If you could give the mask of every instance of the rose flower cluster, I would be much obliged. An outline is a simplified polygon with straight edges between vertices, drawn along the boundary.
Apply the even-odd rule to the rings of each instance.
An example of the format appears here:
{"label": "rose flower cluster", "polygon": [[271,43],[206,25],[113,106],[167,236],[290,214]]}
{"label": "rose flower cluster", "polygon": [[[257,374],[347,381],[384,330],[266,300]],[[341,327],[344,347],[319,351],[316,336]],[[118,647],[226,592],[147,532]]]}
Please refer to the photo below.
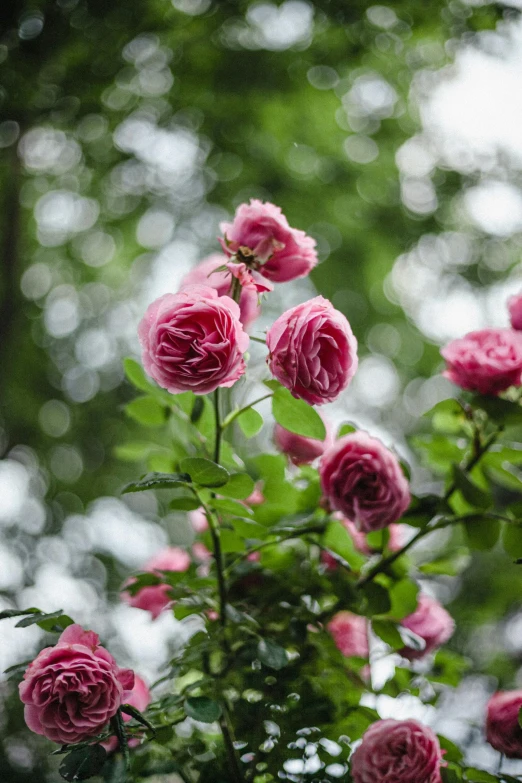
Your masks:
{"label": "rose flower cluster", "polygon": [[[201,396],[235,384],[245,373],[250,328],[260,313],[260,298],[278,285],[309,274],[318,262],[313,238],[290,226],[278,206],[256,200],[239,206],[231,223],[222,223],[221,252],[207,257],[185,277],[178,292],[165,294],[149,306],[139,326],[143,366],[158,385],[173,394],[190,391]],[[64,631],[55,646],[42,650],[26,671],[19,690],[29,728],[57,743],[70,744],[97,737],[109,752],[117,748],[117,740],[105,731],[125,702],[143,711],[152,699],[145,682],[130,670],[120,669],[94,633],[73,625]],[[274,443],[288,458],[291,468],[314,463],[318,470],[322,495],[321,506],[348,531],[356,551],[371,557],[374,552],[366,536],[387,529],[386,550],[398,553],[405,544],[405,528],[399,524],[411,502],[410,487],[397,456],[377,438],[358,430],[335,440],[331,425],[326,420],[324,440],[305,437],[275,425]],[[313,406],[333,402],[348,387],[358,367],[357,341],[345,316],[319,295],[284,312],[266,332],[267,364],[272,376],[295,397]],[[380,720],[369,727],[349,762],[354,783],[441,783],[442,751],[434,731],[413,720]],[[522,295],[509,301],[513,329],[486,329],[450,343],[441,352],[448,366],[444,374],[461,388],[495,395],[522,381]],[[154,621],[174,604],[169,585],[160,581],[164,572],[186,572],[194,561],[199,573],[208,574],[213,556],[201,541],[194,543],[191,554],[179,547],[168,547],[143,564],[143,570],[159,577],[158,583],[131,590],[134,577],[123,584],[122,599],[135,609],[147,611]],[[405,645],[395,655],[414,666],[448,641],[454,630],[454,621],[441,604],[426,593],[420,593],[416,609],[397,626]],[[518,723],[522,691],[495,693],[487,708],[487,740],[507,757],[522,758],[522,730]],[[341,608],[321,627],[330,637],[340,656],[369,659],[371,627],[368,619]],[[339,561],[327,551],[321,552],[320,573],[332,576]],[[209,525],[204,509],[192,510],[190,518],[196,532],[203,532]],[[244,503],[251,507],[264,502],[262,482]],[[369,665],[360,672],[365,683],[370,679]],[[214,610],[205,612],[209,622],[219,617]],[[248,558],[256,562],[260,553],[252,552]]]}

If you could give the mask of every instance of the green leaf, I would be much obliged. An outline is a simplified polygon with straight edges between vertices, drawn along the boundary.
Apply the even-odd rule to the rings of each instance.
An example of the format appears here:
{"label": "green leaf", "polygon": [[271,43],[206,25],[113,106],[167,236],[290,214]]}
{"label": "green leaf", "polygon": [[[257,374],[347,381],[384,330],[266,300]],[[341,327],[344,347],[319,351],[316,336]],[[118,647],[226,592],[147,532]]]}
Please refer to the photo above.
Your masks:
{"label": "green leaf", "polygon": [[53,630],[57,625],[62,630],[75,622],[71,618],[63,614],[63,610],[58,610],[52,613],[36,613],[19,621],[15,627],[27,627],[36,624],[45,630],[49,631]]}
{"label": "green leaf", "polygon": [[338,439],[352,433],[357,431],[357,428],[353,424],[349,423],[344,423],[346,424],[341,425],[338,431],[337,435],[337,439]]}
{"label": "green leaf", "polygon": [[191,511],[199,508],[201,504],[194,496],[187,495],[175,498],[169,503],[169,508],[173,510],[186,511]]}
{"label": "green leaf", "polygon": [[59,767],[59,772],[62,778],[69,782],[85,780],[98,774],[104,765],[108,754],[102,745],[97,744],[87,746],[73,751],[66,756]]}
{"label": "green leaf", "polygon": [[237,418],[238,423],[242,431],[247,438],[250,438],[256,435],[261,429],[263,425],[263,417],[253,408],[248,408],[240,414]]}
{"label": "green leaf", "polygon": [[500,521],[492,518],[477,514],[478,515],[467,515],[463,518],[463,522],[466,533],[466,537],[471,547],[478,550],[488,550],[494,547],[499,538],[501,526]]}
{"label": "green leaf", "polygon": [[243,517],[245,516],[253,515],[252,509],[246,505],[232,499],[227,498],[223,499],[213,499],[210,505],[217,511],[231,515]]}
{"label": "green leaf", "polygon": [[470,783],[498,783],[499,778],[485,771],[470,767],[465,769],[466,780]]}
{"label": "green leaf", "polygon": [[288,390],[280,386],[275,392],[272,398],[272,410],[275,420],[283,427],[289,431],[299,435],[319,440],[324,440],[326,436],[326,431],[324,423],[319,415],[312,407],[302,400],[294,398]]}
{"label": "green leaf", "polygon": [[[453,576],[460,574],[469,564],[470,560],[468,548],[460,547],[447,556],[436,559],[428,563],[423,564],[419,566],[419,570],[424,573],[437,575],[439,574]],[[522,555],[522,547],[521,549],[521,557]]]}
{"label": "green leaf", "polygon": [[166,409],[157,400],[150,396],[141,396],[133,400],[125,406],[125,413],[131,418],[141,424],[146,426],[155,427],[162,426],[166,420]]}
{"label": "green leaf", "polygon": [[372,628],[375,634],[389,645],[393,650],[398,650],[404,647],[404,643],[395,623],[387,620],[382,620],[372,619]]}
{"label": "green leaf", "polygon": [[329,523],[326,531],[323,537],[322,543],[325,547],[341,557],[345,561],[356,571],[366,562],[366,558],[355,549],[354,543],[352,538],[341,522],[334,520]]}
{"label": "green leaf", "polygon": [[439,742],[441,749],[445,750],[444,757],[445,761],[459,763],[463,758],[463,754],[459,747],[449,739],[442,735],[438,735]]}
{"label": "green leaf", "polygon": [[261,540],[267,537],[272,531],[268,528],[253,521],[252,520],[235,517],[232,522],[236,533],[243,538],[250,539]]}
{"label": "green leaf", "polygon": [[362,607],[361,613],[371,617],[374,615],[384,615],[389,613],[391,608],[391,602],[388,590],[376,582],[370,582],[361,587]]}
{"label": "green leaf", "polygon": [[36,608],[31,608],[24,610],[12,609],[4,610],[0,612],[0,620],[5,619],[12,618],[17,616],[30,615],[34,615],[35,613],[42,614],[41,610]]}
{"label": "green leaf", "polygon": [[269,639],[262,639],[257,646],[257,655],[260,661],[267,667],[275,670],[279,670],[285,667],[289,662],[287,653],[285,649],[276,643]]}
{"label": "green leaf", "polygon": [[428,418],[431,418],[433,427],[436,431],[455,434],[461,431],[463,427],[466,423],[466,419],[462,405],[455,399],[451,398],[440,402],[422,415]]}
{"label": "green leaf", "polygon": [[402,579],[391,586],[389,590],[389,595],[391,602],[391,607],[389,613],[395,620],[400,620],[411,614],[416,610],[418,602],[418,596],[419,588],[417,584],[407,579]]}
{"label": "green leaf", "polygon": [[515,521],[511,523],[506,523],[503,530],[502,539],[503,546],[507,554],[516,559],[522,558],[522,524]]}
{"label": "green leaf", "polygon": [[218,720],[222,711],[219,703],[207,697],[203,696],[201,697],[191,697],[186,699],[184,703],[184,708],[186,715],[198,721],[206,723],[212,723]]}
{"label": "green leaf", "polygon": [[141,391],[149,392],[153,388],[153,384],[148,379],[142,367],[138,362],[131,358],[125,358],[123,362],[125,374],[127,378],[135,387]]}
{"label": "green leaf", "polygon": [[460,491],[468,503],[473,506],[484,509],[489,508],[492,504],[492,498],[490,493],[481,488],[470,478],[469,474],[458,465],[456,463],[453,467],[453,478],[456,486]]}
{"label": "green leaf", "polygon": [[204,411],[205,405],[205,401],[203,397],[199,396],[195,396],[193,403],[192,408],[190,415],[190,421],[196,425],[199,421]]}
{"label": "green leaf", "polygon": [[157,449],[162,450],[162,447],[157,446],[146,441],[132,441],[114,447],[113,452],[117,459],[129,462],[139,462],[146,459],[151,453]]}
{"label": "green leaf", "polygon": [[235,531],[226,529],[221,529],[220,534],[222,553],[242,553],[245,549],[245,545],[244,541]]}
{"label": "green leaf", "polygon": [[150,731],[155,732],[155,728],[143,715],[137,708],[127,703],[121,705],[122,712],[131,717],[149,729]]}
{"label": "green leaf", "polygon": [[170,473],[151,472],[142,477],[138,482],[132,482],[126,485],[122,490],[122,494],[145,491],[152,489],[172,489],[178,487],[186,486],[191,481],[191,477],[185,473]]}
{"label": "green leaf", "polygon": [[236,499],[246,499],[253,493],[255,486],[253,479],[247,473],[235,473],[230,475],[228,482],[220,488],[220,495],[224,495]]}
{"label": "green leaf", "polygon": [[456,765],[450,763],[447,767],[441,767],[440,771],[441,779],[444,783],[459,783],[463,780],[461,768]]}
{"label": "green leaf", "polygon": [[215,488],[223,486],[228,482],[230,475],[226,469],[211,460],[195,457],[189,457],[181,461],[180,468],[183,472],[188,474],[193,482],[201,486],[206,487]]}
{"label": "green leaf", "polygon": [[472,399],[472,405],[480,408],[486,412],[490,418],[497,424],[510,425],[522,425],[522,408],[520,404],[494,396],[475,395]]}

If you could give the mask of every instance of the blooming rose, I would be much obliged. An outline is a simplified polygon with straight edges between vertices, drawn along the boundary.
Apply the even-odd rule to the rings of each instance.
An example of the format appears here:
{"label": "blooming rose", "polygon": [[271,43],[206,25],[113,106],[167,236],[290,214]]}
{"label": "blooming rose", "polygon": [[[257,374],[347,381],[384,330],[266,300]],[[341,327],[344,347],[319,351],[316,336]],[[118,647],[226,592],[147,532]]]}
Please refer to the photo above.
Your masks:
{"label": "blooming rose", "polygon": [[[134,687],[126,696],[124,703],[133,706],[141,712],[145,711],[151,700],[151,694],[146,684],[142,678],[135,674]],[[114,736],[101,743],[108,753],[116,751],[118,747],[118,739]],[[132,738],[128,740],[129,747],[134,747],[139,744],[139,738]],[[123,720],[126,722],[130,721],[133,717],[123,712]]]}
{"label": "blooming rose", "polygon": [[522,732],[518,720],[519,711],[522,707],[522,690],[514,690],[516,691],[496,692],[490,699],[487,706],[486,731],[486,738],[492,747],[509,758],[522,758]]}
{"label": "blooming rose", "polygon": [[349,657],[354,656],[362,658],[367,658],[369,654],[368,637],[368,626],[366,618],[352,613],[348,611],[341,611],[334,615],[328,624],[327,628],[333,639],[336,646],[344,656]]}
{"label": "blooming rose", "polygon": [[26,723],[32,731],[58,743],[67,744],[80,742],[99,733],[126,700],[127,694],[134,686],[134,673],[128,669],[120,669],[108,651],[99,644],[99,636],[91,631],[86,631],[77,624],[69,626],[61,635],[56,645],[43,649],[29,666],[19,687],[20,698],[25,705],[24,714]]}
{"label": "blooming rose", "polygon": [[[356,550],[365,555],[369,555],[374,554],[376,550],[369,545],[366,534],[358,530],[354,523],[339,514],[332,515],[340,521],[349,533],[352,539]],[[388,528],[389,534],[387,549],[391,552],[398,551],[404,544],[404,531],[402,525],[394,524],[390,524]],[[326,565],[329,570],[336,570],[338,567],[338,561],[328,552],[323,552],[321,556],[321,561]]]}
{"label": "blooming rose", "polygon": [[[172,601],[169,596],[170,586],[165,583],[142,587],[136,594],[132,595],[125,590],[122,594],[123,599],[131,606],[149,611],[155,620],[162,611],[170,605]],[[154,573],[160,576],[162,571],[184,572],[189,568],[191,561],[190,557],[183,549],[176,547],[170,547],[161,551],[150,559],[142,569],[146,572]],[[135,580],[130,579],[127,584],[131,584]]]}
{"label": "blooming rose", "polygon": [[522,334],[510,329],[485,329],[480,331],[472,332],[462,338],[454,340],[440,351],[448,366],[443,375],[461,388],[485,394],[497,394],[513,385],[520,385],[522,380]]}
{"label": "blooming rose", "polygon": [[430,653],[442,645],[452,636],[455,625],[452,617],[441,605],[438,601],[425,594],[420,594],[418,600],[418,604],[415,611],[401,621],[401,625],[414,633],[425,641],[425,649],[417,650],[407,646],[400,650],[400,654],[409,660],[419,659]]}
{"label": "blooming rose", "polygon": [[351,761],[351,772],[354,783],[441,783],[440,768],[442,760],[442,754],[437,737],[431,729],[414,720],[399,720],[388,719],[377,721],[369,727],[363,736],[362,742],[353,755]]}
{"label": "blooming rose", "polygon": [[508,299],[508,308],[510,316],[511,326],[516,330],[522,330],[522,293],[513,296]]}
{"label": "blooming rose", "polygon": [[242,328],[239,306],[228,296],[219,296],[216,290],[208,286],[193,285],[185,288],[176,294],[165,294],[150,305],[139,326],[138,332],[143,351],[142,359],[145,371],[161,386],[174,394],[186,391],[192,391],[197,394],[206,394],[222,386],[231,387],[245,371],[243,355],[249,345],[249,338]]}
{"label": "blooming rose", "polygon": [[269,351],[268,362],[272,373],[295,397],[303,399],[310,404],[321,404],[335,400],[351,381],[357,368],[357,341],[345,316],[334,308],[328,300],[318,296],[285,312],[277,319],[268,332],[266,341]]}
{"label": "blooming rose", "polygon": [[229,255],[237,254],[240,259],[262,270],[263,276],[272,281],[279,283],[306,276],[317,263],[316,245],[315,240],[308,236],[302,231],[290,227],[280,208],[270,203],[264,203],[253,198],[249,204],[243,204],[238,207],[232,223],[222,223],[220,227],[225,236],[219,240],[225,252]]}
{"label": "blooming rose", "polygon": [[288,456],[291,461],[296,465],[311,463],[317,458],[321,456],[326,448],[333,443],[333,438],[328,427],[326,427],[327,433],[324,440],[318,440],[298,435],[287,430],[277,423],[274,430],[274,440],[277,447]]}
{"label": "blooming rose", "polygon": [[[227,264],[228,257],[218,252],[207,257],[185,275],[181,282],[180,290],[192,285],[205,285],[216,289],[219,296],[228,296],[231,290],[232,274],[225,270],[217,272],[215,270]],[[240,319],[245,329],[259,316],[260,310],[258,303],[258,293],[255,287],[243,287],[239,303],[240,311]]]}
{"label": "blooming rose", "polygon": [[400,518],[410,503],[409,485],[395,456],[377,439],[362,431],[358,431],[345,436],[328,449],[322,457],[319,470],[323,492],[333,508],[354,522],[359,530],[366,533],[384,528]]}

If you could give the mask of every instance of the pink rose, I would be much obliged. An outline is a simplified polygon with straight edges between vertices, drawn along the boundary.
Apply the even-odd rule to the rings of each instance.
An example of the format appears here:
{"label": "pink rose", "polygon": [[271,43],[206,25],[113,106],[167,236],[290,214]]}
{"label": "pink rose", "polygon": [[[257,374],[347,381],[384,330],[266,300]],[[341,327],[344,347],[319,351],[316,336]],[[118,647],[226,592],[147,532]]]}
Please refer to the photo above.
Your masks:
{"label": "pink rose", "polygon": [[377,721],[369,727],[363,736],[362,742],[353,755],[351,761],[351,772],[354,783],[441,783],[440,768],[442,761],[442,752],[436,735],[431,729],[414,720],[399,720],[388,719]]}
{"label": "pink rose", "polygon": [[262,490],[263,486],[263,482],[261,481],[256,482],[253,492],[245,499],[245,503],[250,506],[261,505],[265,500]]}
{"label": "pink rose", "polygon": [[268,363],[271,371],[280,383],[289,389],[294,397],[300,398],[311,404],[321,404],[335,400],[351,381],[357,368],[357,341],[345,316],[334,308],[328,300],[318,296],[287,311],[277,319],[268,332],[266,341],[269,351]]}
{"label": "pink rose", "polygon": [[508,299],[508,307],[512,328],[516,330],[522,330],[522,294],[518,294],[513,296]]}
{"label": "pink rose", "polygon": [[[169,596],[170,586],[166,584],[156,584],[158,585],[145,586],[133,595],[126,591],[122,591],[122,598],[131,606],[149,611],[155,620],[164,609],[171,605],[172,600]],[[192,562],[186,551],[177,547],[170,547],[161,551],[150,559],[144,566],[143,571],[153,573],[161,576],[162,571],[182,572],[187,570]],[[130,579],[126,584],[131,584],[136,580]]]}
{"label": "pink rose", "polygon": [[472,332],[462,338],[454,340],[440,351],[447,364],[447,368],[442,374],[460,388],[486,394],[497,394],[513,385],[520,385],[522,377],[522,334],[510,329],[485,329],[480,331]]}
{"label": "pink rose", "polygon": [[279,283],[306,276],[317,263],[316,245],[315,240],[308,236],[303,231],[291,228],[280,208],[270,203],[264,203],[253,198],[249,204],[242,204],[237,209],[232,223],[222,223],[220,227],[225,236],[219,240],[225,252],[229,255],[236,255],[239,261],[243,261],[256,269],[261,269],[263,276],[272,281]]}
{"label": "pink rose", "polygon": [[519,712],[522,707],[522,689],[512,691],[497,691],[490,699],[487,706],[486,731],[486,738],[493,748],[509,758],[522,758],[522,730],[518,721]]}
{"label": "pink rose", "polygon": [[[374,554],[377,550],[373,549],[369,544],[365,533],[358,531],[354,523],[339,514],[332,515],[339,520],[349,533],[353,541],[356,550],[365,555],[369,555]],[[403,526],[396,524],[390,524],[388,528],[389,536],[387,548],[391,552],[398,551],[405,544]],[[338,561],[327,552],[323,552],[321,556],[321,561],[326,565],[329,570],[336,570],[338,567]]]}
{"label": "pink rose", "polygon": [[219,296],[214,287],[193,285],[185,288],[177,294],[166,294],[151,304],[139,326],[138,332],[143,351],[142,359],[145,370],[159,385],[174,394],[186,391],[192,391],[197,394],[206,394],[220,387],[230,387],[243,375],[245,368],[243,354],[248,348],[249,338],[241,326],[239,306],[227,296]]}
{"label": "pink rose", "polygon": [[319,469],[323,492],[333,508],[352,520],[359,530],[366,533],[383,528],[398,520],[409,506],[410,500],[409,485],[395,456],[377,439],[362,431],[358,431],[345,436],[339,440],[323,454]]}
{"label": "pink rose", "polygon": [[188,516],[194,530],[194,531],[198,533],[204,532],[209,528],[208,520],[204,511],[202,507],[189,512]]}
{"label": "pink rose", "polygon": [[291,461],[296,465],[307,464],[312,462],[323,454],[324,450],[333,443],[333,438],[327,426],[327,431],[326,438],[322,440],[313,439],[298,435],[287,430],[277,423],[274,430],[274,440],[277,447],[288,456]]}
{"label": "pink rose", "polygon": [[[218,252],[207,257],[185,275],[181,282],[180,290],[192,285],[203,285],[215,288],[219,296],[229,296],[231,291],[232,276],[230,271],[213,271],[228,264],[228,257]],[[240,311],[240,319],[245,329],[259,316],[260,312],[258,304],[258,291],[251,287],[243,287],[239,303]]]}
{"label": "pink rose", "polygon": [[[143,713],[151,702],[151,694],[146,684],[142,678],[135,674],[134,688],[126,696],[124,703],[132,706]],[[108,753],[114,753],[118,748],[118,738],[114,736],[106,741],[101,743]],[[128,740],[129,747],[134,747],[138,745],[140,741],[137,737]],[[133,717],[123,712],[123,720],[126,722],[130,721]]]}
{"label": "pink rose", "polygon": [[341,611],[334,615],[328,624],[327,629],[331,635],[336,646],[345,657],[349,657],[353,656],[363,658],[368,658],[369,653],[368,638],[368,626],[366,618],[352,613],[348,611]]}
{"label": "pink rose", "polygon": [[421,650],[416,650],[410,647],[405,647],[399,651],[401,655],[409,660],[419,659],[432,652],[446,642],[453,634],[455,625],[452,617],[439,602],[427,595],[421,594],[418,598],[418,604],[415,611],[401,621],[401,625],[414,633],[425,641],[425,648]]}
{"label": "pink rose", "polygon": [[134,673],[128,669],[120,669],[108,651],[99,644],[99,636],[91,631],[85,631],[78,625],[70,625],[61,635],[55,646],[43,649],[29,666],[19,687],[20,698],[25,705],[24,715],[27,726],[35,733],[40,734],[57,743],[67,744],[80,742],[98,734],[115,714],[134,685]]}

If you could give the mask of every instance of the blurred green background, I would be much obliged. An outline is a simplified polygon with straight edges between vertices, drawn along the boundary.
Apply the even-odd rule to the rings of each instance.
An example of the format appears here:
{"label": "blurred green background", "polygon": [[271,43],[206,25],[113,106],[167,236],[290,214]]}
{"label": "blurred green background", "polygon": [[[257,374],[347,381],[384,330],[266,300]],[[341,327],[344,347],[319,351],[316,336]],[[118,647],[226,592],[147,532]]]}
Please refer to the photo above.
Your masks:
{"label": "blurred green background", "polygon": [[[150,632],[149,647],[136,646],[125,633],[128,616],[106,611],[106,594],[114,601],[123,578],[166,540],[153,499],[110,500],[140,469],[140,426],[121,412],[134,393],[123,377],[122,357],[138,354],[136,324],[149,301],[176,286],[184,273],[208,253],[217,251],[218,224],[253,196],[279,204],[291,223],[317,238],[321,262],[311,276],[316,289],[347,315],[360,344],[361,367],[349,395],[332,410],[332,418],[350,418],[396,444],[414,463],[417,486],[430,485],[431,475],[406,448],[404,436],[418,429],[419,415],[450,392],[440,376],[439,344],[479,326],[507,324],[504,299],[519,287],[522,219],[520,124],[522,107],[519,93],[522,30],[516,6],[455,0],[374,5],[356,0],[287,0],[277,3],[217,0],[38,0],[4,3],[0,9],[0,444],[0,608],[32,603],[50,611],[60,605],[86,624],[94,617],[127,659],[140,659],[146,671],[154,672],[171,628]],[[519,598],[522,578],[502,552],[476,556],[464,580],[445,578],[440,583],[459,625],[455,647],[475,656],[476,670],[515,684],[522,650]],[[38,742],[24,734],[20,707],[6,684],[1,708],[0,779],[5,783],[51,779],[39,760]],[[41,636],[11,629],[0,627],[0,668],[29,658]],[[307,281],[278,287],[259,330],[292,302],[314,295]],[[488,682],[477,675],[474,692],[486,691]],[[138,447],[115,450],[124,441]]]}

